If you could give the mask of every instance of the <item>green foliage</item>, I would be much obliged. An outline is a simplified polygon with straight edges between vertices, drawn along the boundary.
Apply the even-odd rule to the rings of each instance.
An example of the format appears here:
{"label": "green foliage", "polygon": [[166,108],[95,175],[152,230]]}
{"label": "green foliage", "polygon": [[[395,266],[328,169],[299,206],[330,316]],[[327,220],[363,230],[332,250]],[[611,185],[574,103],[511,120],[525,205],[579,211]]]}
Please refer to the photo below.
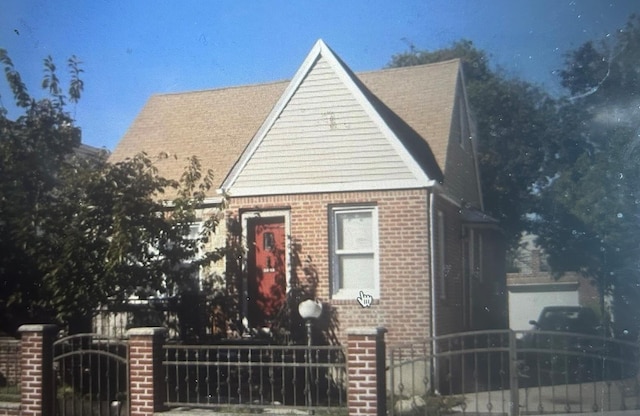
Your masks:
{"label": "green foliage", "polygon": [[20,74],[15,68],[13,63],[5,49],[0,48],[0,61],[4,66],[5,77],[14,95],[16,105],[22,108],[28,107],[31,103],[32,99],[28,93],[26,86],[22,80]]}
{"label": "green foliage", "polygon": [[[304,255],[303,248],[299,241],[289,236],[291,249],[289,253],[291,266],[285,302],[277,313],[272,324],[270,335],[273,342],[280,345],[295,344],[305,344],[307,340],[307,334],[305,324],[298,311],[298,305],[305,300],[318,298],[319,275],[312,258]],[[218,311],[214,318],[218,326],[229,325],[230,332],[238,336],[242,335],[244,330],[241,320],[240,307],[240,291],[243,286],[242,280],[244,275],[243,260],[246,256],[242,243],[242,231],[240,222],[234,218],[228,218],[227,226],[228,234],[226,250],[226,271],[225,292],[223,296],[218,299]],[[314,322],[312,327],[313,345],[338,345],[337,332],[339,325],[337,312],[333,306],[328,303],[323,303],[322,315]]]}
{"label": "green foliage", "polygon": [[449,47],[433,51],[420,50],[411,45],[409,51],[393,55],[387,67],[401,67],[435,63],[455,59],[460,59],[464,66],[466,80],[478,81],[482,82],[491,79],[494,75],[489,67],[489,58],[486,52],[478,49],[473,45],[472,41],[463,39],[454,43]]}
{"label": "green foliage", "polygon": [[559,146],[558,139],[571,126],[560,121],[556,102],[541,89],[529,83],[506,76],[499,70],[491,70],[487,54],[473,45],[471,41],[463,40],[453,43],[450,47],[435,51],[420,51],[412,47],[410,51],[393,56],[389,66],[395,67],[430,63],[458,58],[462,61],[469,100],[477,125],[478,146],[481,182],[486,212],[501,222],[509,247],[516,249],[522,232],[528,227],[526,217],[532,202],[532,192],[545,178],[553,164],[557,163],[557,155],[564,155],[565,144]]}
{"label": "green foliage", "polygon": [[[277,315],[273,329],[275,340],[281,344],[288,342],[294,344],[304,344],[308,341],[304,319],[298,313],[298,305],[308,299],[314,300],[318,298],[319,275],[312,258],[303,254],[302,245],[293,238],[291,244],[291,274],[285,303]],[[330,303],[323,303],[321,316],[312,324],[312,345],[339,345],[336,333],[339,327],[337,312]]]}
{"label": "green foliage", "polygon": [[552,180],[540,190],[534,225],[540,243],[548,253],[550,265],[557,273],[576,269],[595,280],[602,294],[601,307],[604,307],[604,294],[612,294],[614,301],[614,318],[620,330],[636,333],[640,322],[637,307],[640,296],[640,114],[639,108],[640,76],[637,65],[640,61],[640,18],[632,16],[625,28],[614,37],[598,42],[588,42],[566,55],[565,69],[561,71],[562,83],[570,94],[563,103],[563,112],[573,115],[581,122],[572,124],[581,141],[575,163],[560,165]]}
{"label": "green foliage", "polygon": [[[3,64],[7,81],[13,93],[16,106],[25,112],[16,119],[8,120],[6,108],[0,111],[0,250],[3,254],[0,258],[1,294],[0,305],[2,309],[25,302],[34,296],[40,283],[36,253],[46,247],[42,238],[43,223],[48,213],[48,207],[57,202],[55,191],[60,182],[58,175],[68,157],[80,143],[80,131],[73,126],[73,121],[70,115],[48,98],[37,101],[30,96],[19,74],[5,50],[0,50],[0,60]],[[49,316],[34,303],[28,313],[33,316]]]}
{"label": "green foliage", "polygon": [[[83,89],[79,59],[72,57],[68,63],[71,78],[68,96],[64,93],[51,58],[45,58],[43,88],[49,96],[39,101],[31,97],[6,52],[1,50],[0,57],[17,106],[25,112],[15,120],[8,120],[6,111],[0,112],[0,252],[0,312],[5,329],[12,331],[19,323],[31,321],[67,323],[71,331],[88,329],[73,327],[87,322],[98,307],[113,302],[121,302],[133,295],[141,297],[164,295],[176,297],[199,289],[198,272],[224,255],[222,251],[211,250],[200,256],[217,224],[215,212],[207,214],[199,210],[212,183],[212,171],[204,172],[197,158],[187,159],[184,173],[179,181],[166,179],[158,175],[154,160],[144,153],[117,163],[107,163],[105,155],[82,157],[75,152],[80,143],[80,132],[66,108],[67,101],[77,102]],[[202,233],[197,239],[190,238],[187,231],[195,220],[205,221]]]}
{"label": "green foliage", "polygon": [[613,295],[616,324],[627,332],[637,333],[640,326],[640,314],[637,307],[640,297],[640,164],[640,18],[634,14],[622,30],[599,41],[589,41],[565,55],[565,68],[559,72],[562,84],[567,90],[567,97],[554,98],[538,87],[517,79],[510,78],[489,67],[486,53],[477,49],[468,41],[461,41],[439,51],[420,51],[413,48],[392,58],[391,66],[413,65],[460,57],[464,66],[469,100],[477,123],[481,179],[486,211],[500,221],[512,249],[516,248],[521,231],[530,231],[539,236],[538,242],[546,252],[553,271],[558,275],[566,271],[579,271],[593,279],[600,291],[602,309],[606,293]]}

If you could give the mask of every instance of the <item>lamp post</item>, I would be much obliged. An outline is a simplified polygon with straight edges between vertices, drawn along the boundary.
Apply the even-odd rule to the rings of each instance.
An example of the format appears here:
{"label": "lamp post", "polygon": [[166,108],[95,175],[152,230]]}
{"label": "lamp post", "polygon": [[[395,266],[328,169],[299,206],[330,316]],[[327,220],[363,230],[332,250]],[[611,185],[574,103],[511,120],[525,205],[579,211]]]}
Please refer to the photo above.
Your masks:
{"label": "lamp post", "polygon": [[308,413],[312,415],[311,402],[311,388],[309,379],[311,374],[311,356],[312,334],[312,320],[319,318],[322,312],[322,303],[311,299],[307,299],[299,304],[298,309],[300,316],[305,320],[305,324],[307,331],[307,345],[306,358],[305,381],[306,398]]}

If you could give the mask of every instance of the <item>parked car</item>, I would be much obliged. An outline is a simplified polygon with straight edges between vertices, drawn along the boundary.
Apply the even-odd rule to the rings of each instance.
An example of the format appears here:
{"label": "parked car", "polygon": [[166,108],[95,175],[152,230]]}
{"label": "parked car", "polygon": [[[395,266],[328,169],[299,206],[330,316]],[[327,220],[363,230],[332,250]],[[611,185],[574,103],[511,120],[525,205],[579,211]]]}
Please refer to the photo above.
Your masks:
{"label": "parked car", "polygon": [[577,306],[548,306],[543,308],[538,319],[529,321],[530,324],[534,326],[536,330],[567,332],[598,336],[602,334],[602,326],[595,313],[592,308]]}
{"label": "parked car", "polygon": [[591,308],[576,306],[548,306],[543,308],[537,320],[530,320],[533,329],[524,335],[520,346],[525,365],[525,371],[539,378],[544,375],[549,376],[558,381],[585,381],[603,377],[603,361],[608,359],[612,352],[612,339],[604,336],[603,327],[596,314]]}

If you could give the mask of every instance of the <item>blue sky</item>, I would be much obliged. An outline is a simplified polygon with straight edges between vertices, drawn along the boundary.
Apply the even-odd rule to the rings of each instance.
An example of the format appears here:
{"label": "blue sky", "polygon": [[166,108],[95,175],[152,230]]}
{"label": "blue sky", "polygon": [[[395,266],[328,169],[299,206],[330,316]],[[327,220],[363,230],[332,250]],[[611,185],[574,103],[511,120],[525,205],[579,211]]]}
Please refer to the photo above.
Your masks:
{"label": "blue sky", "polygon": [[[564,53],[590,39],[604,38],[622,27],[632,12],[640,12],[638,0],[443,0],[271,1],[162,1],[4,0],[0,17],[0,47],[6,48],[33,95],[41,96],[42,59],[51,54],[60,69],[61,79],[67,58],[75,54],[83,61],[85,88],[82,101],[72,110],[83,133],[83,143],[113,149],[151,94],[215,88],[290,79],[317,39],[322,38],[354,71],[375,70],[386,65],[393,54],[408,50],[410,43],[421,49],[435,50],[465,37],[490,54],[494,63],[504,68],[508,74],[543,84],[553,92],[560,91],[552,73],[561,67]],[[9,108],[12,98],[4,83],[0,82],[2,104]]]}

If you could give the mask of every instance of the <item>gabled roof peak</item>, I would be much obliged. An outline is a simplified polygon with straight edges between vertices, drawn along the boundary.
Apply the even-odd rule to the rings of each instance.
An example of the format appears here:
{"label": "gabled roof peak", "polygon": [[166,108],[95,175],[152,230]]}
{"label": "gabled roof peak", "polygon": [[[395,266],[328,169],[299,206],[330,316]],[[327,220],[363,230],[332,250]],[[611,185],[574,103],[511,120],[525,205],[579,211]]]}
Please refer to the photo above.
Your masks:
{"label": "gabled roof peak", "polygon": [[[240,158],[222,184],[222,188],[225,192],[233,189],[236,182],[265,139],[304,84],[308,82],[327,88],[341,89],[344,96],[353,99],[351,106],[343,115],[357,113],[371,122],[372,129],[376,130],[382,138],[379,146],[386,146],[388,160],[394,155],[398,160],[398,169],[408,172],[401,185],[394,182],[394,187],[419,187],[432,185],[435,179],[441,177],[441,172],[437,167],[431,150],[421,151],[422,159],[428,159],[427,164],[436,168],[423,169],[422,161],[416,160],[416,155],[411,154],[409,143],[404,143],[399,135],[412,136],[410,140],[419,141],[422,150],[429,147],[414,131],[375,96],[366,87],[351,70],[320,38],[306,57],[282,95],[252,139]],[[335,181],[344,184],[350,182],[357,183],[360,187],[365,186],[359,182],[345,174]],[[304,97],[309,108],[322,107],[325,103]],[[277,186],[268,191],[264,187],[260,187],[260,192],[284,192]],[[318,66],[321,67],[319,79],[311,76]],[[241,184],[233,190],[231,194],[240,195],[237,188],[243,189]],[[333,84],[326,84],[327,77],[334,78]],[[380,155],[371,156],[368,163],[373,164],[372,160]],[[384,163],[378,161],[379,167]],[[252,188],[250,192],[258,192]],[[245,189],[246,183],[253,182],[245,180]],[[339,163],[345,163],[342,158]],[[248,170],[258,168],[254,166]],[[341,190],[347,190],[342,186]],[[388,182],[385,186],[390,186]]]}
{"label": "gabled roof peak", "polygon": [[415,138],[420,138],[431,149],[439,167],[444,169],[459,73],[456,60],[410,67],[391,68],[354,73],[329,47],[323,40],[319,39],[314,45],[296,75],[288,80],[181,92],[153,94],[110,157],[112,161],[118,161],[142,151],[155,155],[160,151],[180,155],[179,160],[169,159],[157,165],[163,177],[178,178],[182,173],[184,157],[197,154],[203,164],[213,169],[220,186],[251,142],[279,102],[284,106],[293,93],[292,84],[303,82],[306,73],[320,60],[325,60],[343,82],[370,112],[371,119],[382,121],[386,125],[393,121],[392,132],[404,137],[413,130]]}

